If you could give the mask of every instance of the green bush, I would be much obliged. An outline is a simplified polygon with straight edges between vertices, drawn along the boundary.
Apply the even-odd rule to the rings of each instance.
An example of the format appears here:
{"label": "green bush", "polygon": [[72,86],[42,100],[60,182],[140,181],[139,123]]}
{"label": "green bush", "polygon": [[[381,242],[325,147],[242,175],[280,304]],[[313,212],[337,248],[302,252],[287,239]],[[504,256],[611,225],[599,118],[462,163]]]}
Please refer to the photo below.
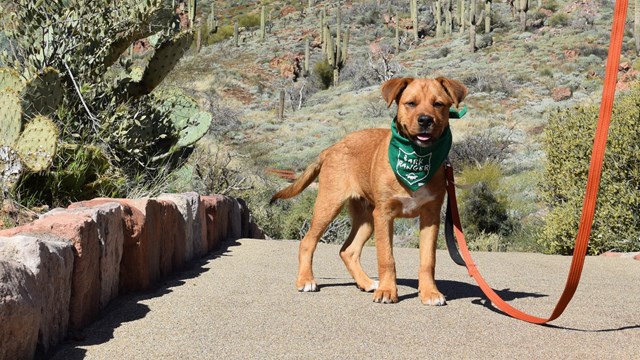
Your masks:
{"label": "green bush", "polygon": [[[640,88],[636,87],[631,93],[621,96],[615,104],[610,128],[593,226],[591,234],[588,252],[595,255],[609,250],[626,251],[640,251],[640,126]],[[573,250],[575,238],[579,223],[598,112],[598,106],[583,106],[558,112],[552,115],[545,133],[545,148],[547,155],[542,187],[545,202],[551,208],[540,242],[549,253],[571,254]]]}
{"label": "green bush", "polygon": [[238,25],[241,27],[250,28],[254,28],[260,26],[260,15],[258,14],[250,14],[242,16],[238,19]]}
{"label": "green bush", "polygon": [[505,236],[512,234],[519,228],[518,222],[508,211],[508,199],[498,193],[499,183],[502,177],[502,172],[497,164],[490,162],[481,167],[475,166],[468,166],[463,169],[460,183],[472,185],[470,189],[462,191],[460,196],[461,218],[463,227],[469,234],[471,238],[481,235],[495,234]]}
{"label": "green bush", "polygon": [[209,33],[206,39],[205,44],[211,45],[225,40],[233,37],[234,33],[234,25],[224,25],[218,27],[216,32],[213,33]]}
{"label": "green bush", "polygon": [[480,182],[473,185],[464,198],[461,215],[464,220],[466,229],[473,234],[496,234],[505,236],[511,234],[517,229],[518,225],[517,221],[511,217],[507,211],[507,205],[505,200],[498,197],[489,187],[486,182]]}
{"label": "green bush", "polygon": [[544,0],[543,3],[543,8],[550,10],[553,12],[557,11],[559,7],[559,6],[556,0]]}
{"label": "green bush", "polygon": [[328,89],[331,85],[333,81],[333,69],[326,59],[318,61],[314,64],[314,74],[319,83],[323,89]]}
{"label": "green bush", "polygon": [[556,13],[550,17],[548,22],[549,26],[554,27],[562,27],[568,25],[569,21],[569,18],[567,14],[561,13]]}

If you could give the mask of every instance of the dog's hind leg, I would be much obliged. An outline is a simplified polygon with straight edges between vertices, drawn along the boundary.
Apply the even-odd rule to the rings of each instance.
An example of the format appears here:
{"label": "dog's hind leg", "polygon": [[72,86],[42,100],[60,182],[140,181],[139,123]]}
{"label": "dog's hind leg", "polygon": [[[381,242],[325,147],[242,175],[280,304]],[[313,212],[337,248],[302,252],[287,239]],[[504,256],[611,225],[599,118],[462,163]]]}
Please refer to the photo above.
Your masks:
{"label": "dog's hind leg", "polygon": [[296,286],[298,290],[304,292],[317,291],[318,287],[312,271],[313,254],[316,248],[318,242],[329,225],[338,214],[343,206],[344,199],[334,192],[323,190],[322,183],[318,191],[318,195],[315,203],[310,228],[300,243],[299,250],[299,266]]}
{"label": "dog's hind leg", "polygon": [[372,206],[363,199],[351,199],[348,204],[350,213],[352,220],[352,228],[350,233],[340,251],[340,255],[349,272],[356,282],[358,289],[369,292],[378,288],[378,282],[372,280],[363,270],[360,263],[360,258],[363,246],[370,237],[373,231],[373,225]]}

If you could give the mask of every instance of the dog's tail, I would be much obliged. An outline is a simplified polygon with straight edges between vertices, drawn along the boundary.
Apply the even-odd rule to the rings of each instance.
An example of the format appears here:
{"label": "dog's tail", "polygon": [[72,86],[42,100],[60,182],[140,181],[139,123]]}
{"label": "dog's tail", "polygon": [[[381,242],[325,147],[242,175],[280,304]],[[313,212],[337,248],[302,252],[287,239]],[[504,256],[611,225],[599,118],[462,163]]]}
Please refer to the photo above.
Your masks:
{"label": "dog's tail", "polygon": [[291,185],[281,190],[274,195],[271,199],[269,204],[273,204],[276,200],[281,199],[287,199],[295,196],[302,192],[305,188],[309,186],[317,177],[320,171],[323,162],[323,158],[322,156],[317,159],[304,170],[303,174],[296,179]]}

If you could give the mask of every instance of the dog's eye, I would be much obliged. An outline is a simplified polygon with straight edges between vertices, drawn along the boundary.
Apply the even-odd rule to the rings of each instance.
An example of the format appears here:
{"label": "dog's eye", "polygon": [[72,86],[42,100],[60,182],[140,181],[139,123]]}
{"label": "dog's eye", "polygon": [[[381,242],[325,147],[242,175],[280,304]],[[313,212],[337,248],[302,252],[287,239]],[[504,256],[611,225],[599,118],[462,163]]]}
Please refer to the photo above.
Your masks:
{"label": "dog's eye", "polygon": [[432,105],[435,107],[439,108],[444,106],[445,105],[441,102],[437,101]]}
{"label": "dog's eye", "polygon": [[416,103],[412,101],[408,101],[410,102],[406,102],[405,105],[411,108],[415,107],[416,105]]}

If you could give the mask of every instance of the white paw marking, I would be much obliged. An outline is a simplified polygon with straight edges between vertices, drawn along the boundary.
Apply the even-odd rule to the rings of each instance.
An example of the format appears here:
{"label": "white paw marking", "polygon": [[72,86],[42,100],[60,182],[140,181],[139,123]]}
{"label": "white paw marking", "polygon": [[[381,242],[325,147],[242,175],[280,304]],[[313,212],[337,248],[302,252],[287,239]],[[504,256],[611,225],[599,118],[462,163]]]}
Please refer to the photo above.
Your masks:
{"label": "white paw marking", "polygon": [[435,306],[441,306],[446,305],[446,301],[444,297],[442,296],[439,297],[435,299],[431,299],[427,300],[426,305]]}
{"label": "white paw marking", "polygon": [[298,291],[303,292],[313,292],[317,291],[317,284],[314,282],[309,282],[305,283],[304,287],[298,289]]}
{"label": "white paw marking", "polygon": [[371,285],[364,290],[367,292],[368,292],[372,291],[377,290],[379,285],[379,281],[373,281]]}

